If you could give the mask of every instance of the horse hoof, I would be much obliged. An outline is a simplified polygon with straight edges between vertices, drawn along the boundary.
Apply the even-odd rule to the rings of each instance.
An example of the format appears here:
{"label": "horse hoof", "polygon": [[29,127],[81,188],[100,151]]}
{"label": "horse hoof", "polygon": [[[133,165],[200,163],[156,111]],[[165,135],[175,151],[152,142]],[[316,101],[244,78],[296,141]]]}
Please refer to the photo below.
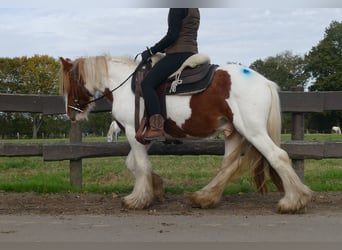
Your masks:
{"label": "horse hoof", "polygon": [[187,192],[183,195],[187,198],[190,203],[191,207],[196,208],[201,208],[201,205],[196,197],[195,193],[193,192]]}
{"label": "horse hoof", "polygon": [[312,194],[310,190],[305,193],[304,193],[296,199],[292,199],[292,200],[285,196],[278,203],[277,208],[277,212],[283,214],[297,214],[304,213],[307,205],[311,200],[312,198]]}
{"label": "horse hoof", "polygon": [[140,198],[140,200],[130,196],[129,194],[128,196],[124,197],[121,202],[121,206],[125,209],[140,210],[144,209],[150,206],[151,204],[151,200],[150,202],[146,201],[142,201]]}
{"label": "horse hoof", "polygon": [[277,209],[276,209],[278,213],[283,214],[300,214],[305,213],[305,206],[292,206],[284,205],[280,200],[277,206]]}
{"label": "horse hoof", "polygon": [[218,202],[217,200],[212,199],[212,197],[206,196],[202,191],[199,191],[195,192],[188,192],[184,194],[185,196],[189,201],[192,207],[197,208],[204,208],[204,209],[208,208],[212,208],[216,206]]}

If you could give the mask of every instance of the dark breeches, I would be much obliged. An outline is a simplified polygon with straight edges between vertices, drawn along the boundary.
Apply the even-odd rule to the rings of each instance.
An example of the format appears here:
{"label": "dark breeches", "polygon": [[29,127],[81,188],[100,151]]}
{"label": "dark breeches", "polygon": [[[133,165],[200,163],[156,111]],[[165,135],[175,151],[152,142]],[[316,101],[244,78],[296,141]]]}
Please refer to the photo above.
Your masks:
{"label": "dark breeches", "polygon": [[174,54],[169,54],[162,58],[150,71],[146,76],[142,82],[141,85],[144,98],[145,106],[148,116],[151,116],[157,114],[161,114],[161,110],[160,105],[159,98],[156,92],[157,87],[162,83],[166,81],[168,77],[178,69],[187,58],[194,54],[192,53],[176,53]]}

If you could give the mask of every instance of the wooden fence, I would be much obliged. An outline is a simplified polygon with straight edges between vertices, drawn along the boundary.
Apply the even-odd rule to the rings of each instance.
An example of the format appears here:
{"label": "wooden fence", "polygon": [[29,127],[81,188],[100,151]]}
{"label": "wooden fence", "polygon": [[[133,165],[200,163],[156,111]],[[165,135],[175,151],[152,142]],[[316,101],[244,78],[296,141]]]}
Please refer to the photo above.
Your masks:
{"label": "wooden fence", "polygon": [[[304,159],[342,158],[342,142],[308,141],[304,141],[304,113],[313,112],[319,112],[335,110],[342,110],[342,91],[330,92],[303,92],[300,88],[296,90],[288,92],[280,92],[281,106],[283,112],[292,112],[292,124],[291,141],[282,142],[281,147],[287,151],[293,161],[293,165],[298,175],[303,179],[304,175]],[[51,161],[70,160],[70,180],[72,185],[82,187],[82,159],[86,158],[112,156],[126,156],[131,148],[127,142],[120,142],[112,143],[102,142],[88,143],[82,142],[82,136],[80,128],[80,123],[71,123],[70,139],[70,143],[45,143],[41,144],[33,143],[0,143],[0,156],[7,156],[11,157],[24,156],[42,156],[44,160]],[[48,114],[65,114],[65,106],[64,99],[60,96],[38,95],[22,95],[0,94],[0,112],[26,112]],[[149,149],[149,154],[154,155],[223,155],[224,151],[224,142],[221,140],[206,140],[204,144],[203,141],[186,141],[180,144],[172,144],[156,143]],[[101,112],[110,111],[111,107],[104,99],[97,103],[94,112]]]}

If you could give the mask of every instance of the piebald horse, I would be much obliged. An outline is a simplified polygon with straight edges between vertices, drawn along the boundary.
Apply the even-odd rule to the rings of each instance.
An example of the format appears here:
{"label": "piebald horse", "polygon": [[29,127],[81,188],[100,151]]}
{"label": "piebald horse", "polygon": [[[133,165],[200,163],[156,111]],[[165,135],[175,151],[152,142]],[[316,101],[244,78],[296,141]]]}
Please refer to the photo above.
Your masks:
{"label": "piebald horse", "polygon": [[[312,197],[312,191],[305,185],[301,181],[292,168],[291,161],[288,155],[280,146],[281,113],[277,85],[251,69],[235,64],[227,64],[216,69],[211,84],[205,91],[191,95],[166,95],[167,118],[164,127],[168,137],[180,140],[209,138],[233,128],[232,133],[225,136],[225,151],[222,164],[216,176],[203,188],[195,192],[187,193],[186,197],[194,207],[208,208],[213,207],[219,203],[225,187],[233,175],[245,164],[254,170],[254,177],[258,191],[266,192],[265,178],[269,175],[280,191],[284,191],[284,195],[278,202],[277,211],[281,213],[295,213],[303,211]],[[147,152],[151,144],[143,145],[135,139],[136,132],[134,118],[134,94],[131,89],[130,79],[138,64],[130,58],[112,57],[108,55],[103,56],[83,57],[73,60],[61,58],[60,91],[65,98],[66,112],[72,121],[85,119],[94,104],[93,100],[96,92],[110,93],[112,100],[112,112],[114,119],[124,127],[127,138],[131,148],[126,160],[126,165],[135,178],[133,192],[122,199],[122,204],[125,208],[134,209],[144,209],[151,205],[154,201],[163,199],[163,179],[153,171]],[[140,118],[143,114],[143,101],[141,97],[140,102]]]}

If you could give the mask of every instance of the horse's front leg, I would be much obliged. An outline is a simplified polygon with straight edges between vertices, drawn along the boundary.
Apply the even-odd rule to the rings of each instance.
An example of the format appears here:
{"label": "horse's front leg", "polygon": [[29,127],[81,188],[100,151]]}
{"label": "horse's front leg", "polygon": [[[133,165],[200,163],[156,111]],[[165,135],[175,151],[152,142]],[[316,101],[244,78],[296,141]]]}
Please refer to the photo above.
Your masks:
{"label": "horse's front leg", "polygon": [[123,198],[122,203],[123,207],[131,209],[141,209],[146,208],[151,205],[154,200],[162,200],[163,196],[163,182],[161,177],[151,171],[151,163],[148,157],[147,151],[147,147],[139,143],[134,138],[127,136],[127,137],[131,146],[131,150],[126,160],[126,166],[131,172],[135,178],[135,182],[134,187],[132,193]]}
{"label": "horse's front leg", "polygon": [[135,179],[134,188],[132,193],[123,198],[122,203],[123,207],[131,209],[142,209],[148,207],[152,203],[153,199],[153,188],[152,181],[151,164],[147,156],[145,147],[141,148],[132,147],[132,148],[126,160],[126,165],[127,167],[133,175]]}

